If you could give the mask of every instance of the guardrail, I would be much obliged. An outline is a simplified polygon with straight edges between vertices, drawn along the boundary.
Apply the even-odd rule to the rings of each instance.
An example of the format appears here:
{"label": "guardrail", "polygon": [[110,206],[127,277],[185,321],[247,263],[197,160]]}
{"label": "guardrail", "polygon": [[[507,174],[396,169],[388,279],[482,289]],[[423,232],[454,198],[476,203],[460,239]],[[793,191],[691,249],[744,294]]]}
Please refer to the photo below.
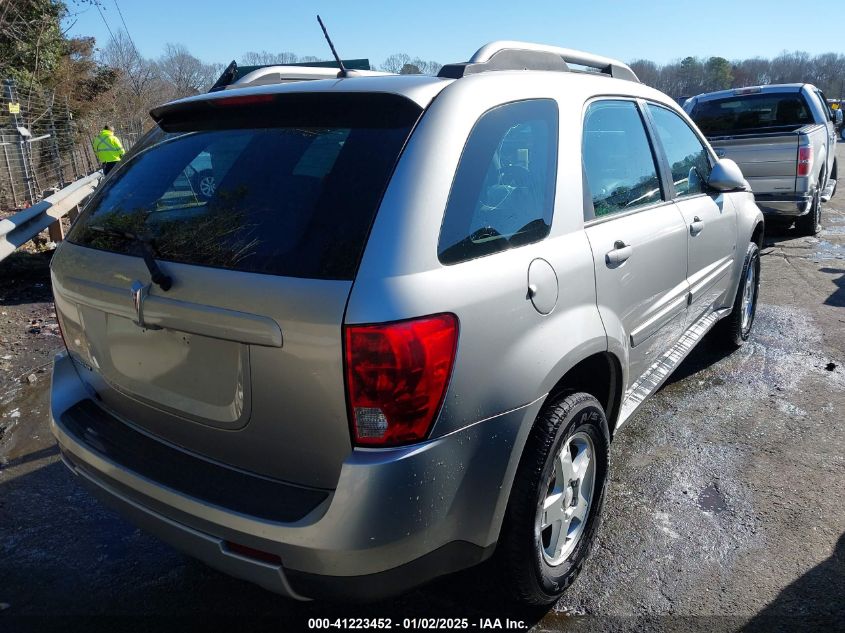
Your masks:
{"label": "guardrail", "polygon": [[103,176],[102,172],[98,171],[93,174],[76,181],[54,194],[44,199],[31,207],[0,221],[0,262],[22,245],[31,240],[42,231],[49,228],[51,232],[51,239],[59,242],[63,237],[59,220],[73,210],[92,193]]}

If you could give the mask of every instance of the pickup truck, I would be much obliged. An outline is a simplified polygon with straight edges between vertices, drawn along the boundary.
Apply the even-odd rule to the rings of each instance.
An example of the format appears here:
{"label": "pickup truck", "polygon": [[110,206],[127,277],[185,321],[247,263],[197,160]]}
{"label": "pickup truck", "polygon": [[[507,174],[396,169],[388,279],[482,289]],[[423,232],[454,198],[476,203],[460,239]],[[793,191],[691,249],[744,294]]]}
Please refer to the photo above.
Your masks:
{"label": "pickup truck", "polygon": [[800,232],[805,235],[814,235],[820,229],[821,205],[832,197],[836,187],[837,169],[835,149],[836,139],[836,124],[842,116],[831,110],[820,90],[809,84],[784,84],[733,89],[703,94],[688,99],[683,107],[710,142],[718,156],[731,158],[741,167],[759,206],[769,217],[795,221]]}

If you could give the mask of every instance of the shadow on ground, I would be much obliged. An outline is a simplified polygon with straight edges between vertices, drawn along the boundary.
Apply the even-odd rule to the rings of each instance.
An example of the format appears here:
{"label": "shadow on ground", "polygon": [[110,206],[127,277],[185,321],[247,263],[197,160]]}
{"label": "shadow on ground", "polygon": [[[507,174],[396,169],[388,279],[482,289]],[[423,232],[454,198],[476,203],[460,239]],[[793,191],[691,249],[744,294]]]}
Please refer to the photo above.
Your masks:
{"label": "shadow on ground", "polygon": [[686,379],[708,368],[731,355],[735,351],[718,342],[718,332],[710,331],[702,340],[689,354],[666,380],[658,391],[662,390],[669,386]]}
{"label": "shadow on ground", "polygon": [[832,293],[824,302],[827,305],[838,307],[845,307],[845,269],[839,268],[834,268],[824,267],[819,269],[820,272],[833,275],[837,274],[841,275],[832,282],[837,286],[837,290]]}
{"label": "shadow on ground", "polygon": [[49,264],[53,251],[37,252],[17,251],[0,263],[0,306],[6,306],[19,305],[52,300]]}
{"label": "shadow on ground", "polygon": [[742,629],[743,633],[811,631],[845,631],[845,533],[838,540],[831,556],[782,590],[772,603],[759,613]]}
{"label": "shadow on ground", "polygon": [[[528,627],[534,626],[550,609],[531,609],[505,602],[496,571],[490,563],[441,579],[408,594],[373,604],[353,604],[292,601],[218,572],[178,552],[129,524],[87,493],[60,461],[54,461],[55,449],[49,448],[20,456],[3,466],[0,500],[0,602],[10,605],[0,612],[0,630],[132,630],[170,630],[175,624],[192,631],[199,622],[207,622],[215,630],[223,621],[250,630],[307,631],[309,618],[391,618],[395,623],[412,617],[484,618],[521,621]],[[51,460],[38,468],[37,460]],[[14,470],[29,471],[15,476]],[[3,620],[13,625],[6,629]]]}

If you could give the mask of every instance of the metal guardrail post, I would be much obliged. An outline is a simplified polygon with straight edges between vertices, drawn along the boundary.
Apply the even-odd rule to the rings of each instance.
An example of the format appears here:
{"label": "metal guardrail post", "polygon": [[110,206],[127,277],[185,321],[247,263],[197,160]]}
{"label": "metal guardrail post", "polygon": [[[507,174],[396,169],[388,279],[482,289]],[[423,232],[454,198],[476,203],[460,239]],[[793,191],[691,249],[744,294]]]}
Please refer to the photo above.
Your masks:
{"label": "metal guardrail post", "polygon": [[[101,171],[81,179],[30,207],[0,221],[0,262],[11,254],[21,245],[31,240],[43,230],[60,224],[61,218],[78,210],[78,205],[91,195],[102,177]],[[55,241],[60,238],[59,230],[54,228],[51,232],[51,238]]]}
{"label": "metal guardrail post", "polygon": [[[31,173],[31,163],[29,159],[29,149],[27,141],[24,135],[21,131],[23,128],[19,112],[11,113],[13,123],[18,131],[19,137],[18,143],[22,177],[25,190],[29,203],[34,205],[36,198],[33,183],[33,177]],[[16,89],[14,80],[6,79],[4,82],[4,87],[9,103],[17,103]]]}

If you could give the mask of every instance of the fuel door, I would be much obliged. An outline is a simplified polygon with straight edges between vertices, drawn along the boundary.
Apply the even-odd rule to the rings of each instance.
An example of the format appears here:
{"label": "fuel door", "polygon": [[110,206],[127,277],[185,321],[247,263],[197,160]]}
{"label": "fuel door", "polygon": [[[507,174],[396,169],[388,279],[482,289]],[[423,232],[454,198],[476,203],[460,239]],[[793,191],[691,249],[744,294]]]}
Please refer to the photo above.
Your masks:
{"label": "fuel door", "polygon": [[540,258],[532,260],[528,270],[528,289],[527,296],[531,301],[535,309],[542,315],[550,314],[556,305],[559,292],[557,275],[549,262]]}

